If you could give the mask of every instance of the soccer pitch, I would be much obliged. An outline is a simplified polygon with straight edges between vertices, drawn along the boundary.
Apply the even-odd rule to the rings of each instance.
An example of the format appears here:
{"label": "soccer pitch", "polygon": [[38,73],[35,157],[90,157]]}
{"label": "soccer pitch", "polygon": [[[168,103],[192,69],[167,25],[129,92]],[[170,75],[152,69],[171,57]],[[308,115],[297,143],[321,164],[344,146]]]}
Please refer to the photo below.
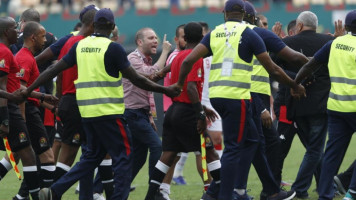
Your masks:
{"label": "soccer pitch", "polygon": [[[171,190],[171,194],[170,196],[172,200],[198,200],[202,196],[203,190],[203,184],[199,175],[198,174],[195,163],[195,157],[193,153],[190,153],[184,170],[184,175],[188,185],[182,186],[172,185]],[[292,183],[295,178],[305,151],[297,136],[296,135],[292,147],[286,160],[285,160],[283,172],[283,180]],[[0,200],[9,200],[16,195],[21,182],[17,179],[13,170],[12,169],[0,183]],[[132,185],[132,186],[136,186],[136,190],[130,193],[129,200],[143,200],[148,188],[148,172],[147,161],[146,164],[137,176]],[[251,167],[248,184],[249,195],[253,196],[258,200],[262,186],[253,167]],[[355,135],[352,139],[341,167],[340,171],[346,170],[356,157],[355,153],[356,151],[356,138]],[[78,195],[75,194],[75,188],[78,184],[75,184],[65,193],[62,199],[65,200],[73,200],[78,199]],[[315,180],[309,190],[310,199],[313,200],[317,199],[317,193],[313,191],[316,189]],[[339,196],[334,199],[340,200],[343,198]],[[0,152],[0,156],[3,156],[4,152]],[[20,172],[22,167],[20,163]],[[286,189],[290,189],[288,186]]]}

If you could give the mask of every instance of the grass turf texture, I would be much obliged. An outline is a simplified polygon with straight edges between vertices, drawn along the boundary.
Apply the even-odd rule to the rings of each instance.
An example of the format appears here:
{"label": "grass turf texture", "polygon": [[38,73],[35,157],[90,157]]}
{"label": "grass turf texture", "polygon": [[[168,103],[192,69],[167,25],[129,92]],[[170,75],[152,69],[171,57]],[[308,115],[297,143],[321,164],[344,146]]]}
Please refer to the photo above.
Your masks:
{"label": "grass turf texture", "polygon": [[[199,200],[203,191],[203,185],[196,169],[195,161],[195,157],[193,153],[190,153],[184,170],[184,175],[187,182],[187,186],[182,186],[172,185],[171,190],[171,194],[170,196],[172,200]],[[301,144],[298,137],[296,137],[284,165],[283,174],[283,180],[292,183],[295,178],[305,151],[304,147]],[[12,169],[0,183],[0,200],[10,200],[17,192],[20,185],[20,181],[17,178],[13,170]],[[130,193],[129,200],[143,200],[148,188],[148,184],[147,161],[146,164],[137,176],[132,185],[136,186],[136,190]],[[253,167],[252,166],[250,173],[248,183],[249,195],[255,196],[255,199],[259,199],[259,195],[262,187],[260,182]],[[345,171],[355,159],[356,145],[356,137],[354,136],[350,144],[344,160],[340,169],[340,171]],[[77,184],[75,184],[65,193],[62,199],[65,200],[74,200],[79,198],[74,192]],[[310,199],[313,200],[318,198],[317,193],[314,191],[316,187],[314,181],[309,191]],[[341,200],[342,196],[337,196],[335,200]],[[4,152],[0,152],[0,156],[3,156]],[[22,168],[20,163],[20,170],[22,173]],[[285,188],[289,190],[290,186]]]}

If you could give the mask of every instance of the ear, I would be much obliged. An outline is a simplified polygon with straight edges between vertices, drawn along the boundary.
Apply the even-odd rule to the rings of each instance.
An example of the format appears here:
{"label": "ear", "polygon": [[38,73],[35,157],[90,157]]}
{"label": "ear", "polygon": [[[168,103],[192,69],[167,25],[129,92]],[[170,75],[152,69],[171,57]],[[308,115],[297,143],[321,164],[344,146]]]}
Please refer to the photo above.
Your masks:
{"label": "ear", "polygon": [[142,39],[137,39],[137,42],[138,46],[141,46],[143,43]]}
{"label": "ear", "polygon": [[179,37],[174,37],[174,41],[177,43],[179,39],[177,38]]}

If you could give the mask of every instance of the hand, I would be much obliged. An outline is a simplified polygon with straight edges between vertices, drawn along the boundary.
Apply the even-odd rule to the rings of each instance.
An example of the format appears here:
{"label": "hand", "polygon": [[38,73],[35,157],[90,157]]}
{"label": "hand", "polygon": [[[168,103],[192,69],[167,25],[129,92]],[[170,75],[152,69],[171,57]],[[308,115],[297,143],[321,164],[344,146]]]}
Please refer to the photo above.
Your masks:
{"label": "hand", "polygon": [[290,92],[293,97],[297,99],[300,99],[302,97],[306,97],[306,92],[304,87],[300,84],[295,88],[291,88]]}
{"label": "hand", "polygon": [[218,116],[213,110],[208,108],[204,106],[204,111],[208,120],[211,122],[215,122],[215,121],[218,117]]}
{"label": "hand", "polygon": [[177,84],[173,84],[173,85],[166,87],[165,86],[166,89],[164,93],[168,96],[170,97],[174,97],[179,96],[182,91],[182,90]]}
{"label": "hand", "polygon": [[59,100],[58,98],[54,96],[49,94],[45,94],[44,99],[44,101],[48,103],[53,105],[57,105],[59,101]]}
{"label": "hand", "polygon": [[200,134],[206,130],[207,126],[206,120],[204,120],[198,119],[197,124],[197,128],[198,134]]}
{"label": "hand", "polygon": [[154,119],[152,115],[150,115],[149,118],[150,123],[153,129],[157,132],[157,128],[155,124]]}
{"label": "hand", "polygon": [[2,138],[7,137],[7,136],[9,133],[9,127],[2,124],[0,126],[0,137]]}
{"label": "hand", "polygon": [[282,34],[281,36],[282,30],[282,24],[280,22],[276,22],[274,26],[273,24],[272,31],[273,32],[279,37],[282,38]]}
{"label": "hand", "polygon": [[172,46],[169,41],[166,40],[166,34],[164,34],[164,36],[162,46],[162,53],[164,51],[168,53],[171,49],[171,45]]}
{"label": "hand", "polygon": [[262,123],[265,128],[271,128],[272,124],[272,119],[269,111],[267,110],[265,110],[265,111],[261,113],[261,117]]}
{"label": "hand", "polygon": [[337,37],[345,35],[345,29],[342,23],[342,20],[338,20],[334,22],[335,30],[334,34],[328,33],[330,35],[334,37]]}
{"label": "hand", "polygon": [[156,72],[150,75],[149,78],[151,81],[156,82],[162,79],[163,77],[164,79],[165,74],[162,70],[157,72]]}
{"label": "hand", "polygon": [[27,96],[23,94],[28,94],[26,93],[25,92],[25,91],[21,89],[19,89],[17,90],[11,94],[11,101],[13,101],[19,104],[23,103],[27,98]]}

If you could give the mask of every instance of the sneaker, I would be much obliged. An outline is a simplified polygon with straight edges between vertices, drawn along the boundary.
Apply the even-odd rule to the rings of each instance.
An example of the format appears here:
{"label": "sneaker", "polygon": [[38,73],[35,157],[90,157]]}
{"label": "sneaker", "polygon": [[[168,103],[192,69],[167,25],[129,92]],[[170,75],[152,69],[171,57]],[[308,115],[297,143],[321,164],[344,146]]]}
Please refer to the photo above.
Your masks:
{"label": "sneaker", "polygon": [[93,196],[93,200],[106,200],[104,196],[103,195],[103,194],[98,193],[94,193]]}
{"label": "sneaker", "polygon": [[14,200],[30,200],[30,197],[29,196],[25,197],[20,197],[22,196],[18,197],[18,193],[16,196],[11,199]]}
{"label": "sneaker", "polygon": [[280,191],[276,196],[272,197],[268,197],[267,200],[290,200],[294,198],[296,194],[296,192],[292,190],[287,192],[285,191]]}
{"label": "sneaker", "polygon": [[348,192],[350,191],[347,191],[344,198],[341,200],[354,200],[354,199],[350,193]]}
{"label": "sneaker", "polygon": [[205,192],[201,198],[201,200],[218,200],[216,198],[212,197],[206,193]]}
{"label": "sneaker", "polygon": [[162,195],[166,200],[170,200],[169,195],[170,193],[168,191],[160,189],[160,192]]}
{"label": "sneaker", "polygon": [[240,195],[235,191],[233,191],[233,196],[232,196],[233,198],[231,199],[236,200],[252,200],[255,198],[250,196],[247,194],[247,191],[244,195]]}
{"label": "sneaker", "polygon": [[52,200],[52,192],[50,188],[42,188],[39,192],[39,200]]}
{"label": "sneaker", "polygon": [[340,179],[336,176],[334,176],[334,182],[337,187],[337,189],[340,193],[344,195],[344,194],[348,193],[347,192]]}
{"label": "sneaker", "polygon": [[183,176],[179,176],[174,178],[173,176],[172,182],[173,181],[175,185],[186,185],[186,181],[185,181]]}
{"label": "sneaker", "polygon": [[155,196],[155,200],[171,200],[169,199],[170,198],[166,199],[161,192],[157,192]]}

